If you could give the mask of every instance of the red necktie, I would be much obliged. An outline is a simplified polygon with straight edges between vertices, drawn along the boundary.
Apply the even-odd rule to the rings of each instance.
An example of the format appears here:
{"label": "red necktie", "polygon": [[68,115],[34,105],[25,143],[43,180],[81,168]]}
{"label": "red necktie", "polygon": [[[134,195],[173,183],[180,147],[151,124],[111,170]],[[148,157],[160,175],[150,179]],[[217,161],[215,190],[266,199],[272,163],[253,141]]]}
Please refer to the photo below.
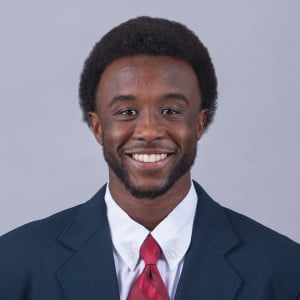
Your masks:
{"label": "red necktie", "polygon": [[161,250],[158,244],[150,234],[145,240],[142,245],[140,250],[140,254],[145,263],[145,267],[143,271],[137,279],[133,284],[129,293],[127,300],[169,300],[169,297],[167,289],[161,277],[158,269],[156,264],[161,255]]}

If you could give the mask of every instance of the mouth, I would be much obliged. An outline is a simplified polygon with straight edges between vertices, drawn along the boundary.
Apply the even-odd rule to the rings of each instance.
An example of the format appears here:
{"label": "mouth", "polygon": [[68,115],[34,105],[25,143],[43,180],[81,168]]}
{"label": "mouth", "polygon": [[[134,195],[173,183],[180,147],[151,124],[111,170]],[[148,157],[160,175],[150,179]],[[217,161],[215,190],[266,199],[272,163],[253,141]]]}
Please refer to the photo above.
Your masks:
{"label": "mouth", "polygon": [[168,154],[166,153],[158,153],[160,154],[155,153],[151,154],[134,153],[132,154],[131,155],[132,159],[139,162],[148,163],[154,163],[159,162],[167,158]]}

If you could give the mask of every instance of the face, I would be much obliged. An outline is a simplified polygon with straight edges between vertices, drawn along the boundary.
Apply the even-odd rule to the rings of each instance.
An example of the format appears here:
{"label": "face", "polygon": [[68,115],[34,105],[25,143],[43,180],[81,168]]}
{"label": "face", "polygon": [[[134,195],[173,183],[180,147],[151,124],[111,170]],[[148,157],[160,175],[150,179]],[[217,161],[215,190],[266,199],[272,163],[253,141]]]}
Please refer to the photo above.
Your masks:
{"label": "face", "polygon": [[202,133],[207,111],[201,109],[201,100],[199,88],[196,76],[191,66],[183,61],[169,57],[161,56],[155,57],[151,56],[137,55],[139,56],[125,57],[121,58],[108,65],[101,77],[96,95],[96,111],[89,114],[93,131],[97,140],[103,147],[104,155],[110,170],[110,187],[123,185],[136,198],[155,198],[162,195],[168,191],[179,181],[185,180],[190,182],[190,169],[195,159],[197,142]]}

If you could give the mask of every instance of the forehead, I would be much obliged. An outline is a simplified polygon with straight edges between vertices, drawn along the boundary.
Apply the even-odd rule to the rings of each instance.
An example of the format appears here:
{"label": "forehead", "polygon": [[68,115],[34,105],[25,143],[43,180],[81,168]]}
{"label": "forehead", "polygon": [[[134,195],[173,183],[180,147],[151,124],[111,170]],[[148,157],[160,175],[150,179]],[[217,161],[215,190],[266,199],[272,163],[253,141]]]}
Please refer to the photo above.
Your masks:
{"label": "forehead", "polygon": [[116,60],[107,66],[102,75],[97,90],[97,94],[110,93],[127,93],[132,92],[133,89],[137,90],[141,90],[149,92],[154,86],[157,91],[161,89],[170,89],[174,91],[189,93],[196,92],[199,94],[199,88],[196,75],[192,68],[189,64],[182,60],[166,56],[157,56],[135,55],[136,56],[123,57]]}

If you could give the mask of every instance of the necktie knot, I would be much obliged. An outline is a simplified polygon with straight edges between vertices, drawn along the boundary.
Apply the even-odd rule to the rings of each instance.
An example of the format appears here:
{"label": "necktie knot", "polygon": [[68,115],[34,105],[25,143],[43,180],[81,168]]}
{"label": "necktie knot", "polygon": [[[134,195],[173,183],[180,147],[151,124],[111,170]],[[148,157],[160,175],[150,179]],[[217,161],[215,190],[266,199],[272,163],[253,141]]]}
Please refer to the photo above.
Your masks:
{"label": "necktie knot", "polygon": [[155,265],[160,257],[161,255],[161,250],[158,244],[154,238],[153,239],[152,235],[148,235],[144,242],[143,243],[140,250],[140,254],[145,263],[145,265]]}

